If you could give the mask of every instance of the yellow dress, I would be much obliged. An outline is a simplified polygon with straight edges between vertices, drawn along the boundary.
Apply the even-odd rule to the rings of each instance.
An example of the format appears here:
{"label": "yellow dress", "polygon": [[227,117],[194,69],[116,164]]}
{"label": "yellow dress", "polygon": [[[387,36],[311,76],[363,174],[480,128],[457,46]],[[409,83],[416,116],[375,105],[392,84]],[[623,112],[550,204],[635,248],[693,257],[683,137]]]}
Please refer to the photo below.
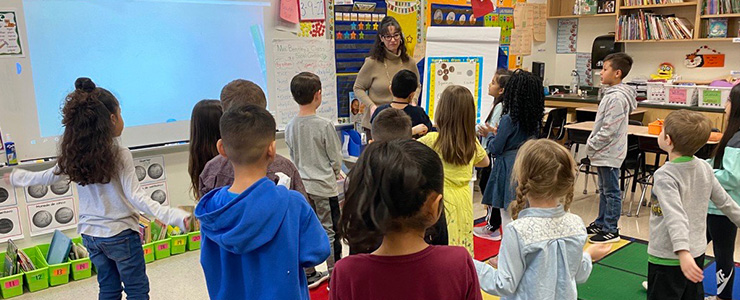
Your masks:
{"label": "yellow dress", "polygon": [[468,164],[464,165],[456,165],[446,162],[438,151],[434,149],[433,145],[439,136],[437,132],[432,132],[417,140],[435,150],[442,157],[444,172],[444,189],[443,196],[449,237],[449,245],[465,247],[473,257],[473,205],[472,207],[473,196],[469,185],[472,178],[474,165],[483,160],[486,156],[486,151],[476,139],[476,151],[474,156]]}

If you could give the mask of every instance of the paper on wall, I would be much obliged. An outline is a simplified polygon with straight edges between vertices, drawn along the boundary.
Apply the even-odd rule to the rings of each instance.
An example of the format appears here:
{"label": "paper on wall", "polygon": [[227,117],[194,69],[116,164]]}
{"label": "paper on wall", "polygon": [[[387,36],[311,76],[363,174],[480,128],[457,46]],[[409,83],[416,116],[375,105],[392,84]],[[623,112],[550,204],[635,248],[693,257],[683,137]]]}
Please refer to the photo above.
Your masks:
{"label": "paper on wall", "polygon": [[17,22],[16,12],[12,10],[0,10],[0,57],[21,57],[25,56],[22,46],[19,30],[19,26]]}
{"label": "paper on wall", "polygon": [[576,46],[578,30],[578,19],[558,19],[558,25],[556,49],[556,53],[561,54],[571,54],[576,52]]}
{"label": "paper on wall", "polygon": [[530,4],[533,8],[534,13],[533,28],[533,37],[535,41],[542,42],[546,42],[546,35],[547,13],[547,8],[546,4]]}
{"label": "paper on wall", "polygon": [[581,52],[577,52],[576,55],[576,66],[575,66],[580,78],[580,82],[579,85],[584,86],[593,86],[592,65],[592,57],[591,53]]}
{"label": "paper on wall", "polygon": [[510,52],[513,55],[517,55],[524,56],[531,55],[532,39],[532,28],[519,29],[517,28],[512,29],[511,37]]}

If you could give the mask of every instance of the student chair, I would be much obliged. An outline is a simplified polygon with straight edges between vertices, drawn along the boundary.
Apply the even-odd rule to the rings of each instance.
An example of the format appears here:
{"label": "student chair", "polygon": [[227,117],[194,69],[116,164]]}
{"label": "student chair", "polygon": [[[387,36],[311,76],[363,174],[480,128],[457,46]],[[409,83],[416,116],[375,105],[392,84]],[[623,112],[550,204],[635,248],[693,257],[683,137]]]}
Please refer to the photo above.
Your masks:
{"label": "student chair", "polygon": [[567,120],[567,108],[558,108],[549,112],[547,119],[544,125],[540,134],[540,138],[544,138],[551,139],[557,141],[563,139],[565,135],[565,127]]}

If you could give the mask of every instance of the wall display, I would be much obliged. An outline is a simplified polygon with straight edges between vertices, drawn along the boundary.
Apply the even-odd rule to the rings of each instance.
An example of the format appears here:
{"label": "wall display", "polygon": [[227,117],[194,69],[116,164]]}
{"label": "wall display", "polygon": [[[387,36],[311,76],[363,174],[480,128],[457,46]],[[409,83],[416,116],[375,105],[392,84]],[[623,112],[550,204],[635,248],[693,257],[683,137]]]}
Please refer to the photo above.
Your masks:
{"label": "wall display", "polygon": [[76,209],[73,198],[66,198],[38,203],[28,204],[27,207],[31,235],[34,236],[51,232],[57,229],[60,230],[75,228],[78,222],[77,218]]}
{"label": "wall display", "polygon": [[[713,67],[724,67],[725,63],[725,55],[714,49],[705,45],[698,48],[693,52],[686,55],[686,57],[684,61],[684,65],[688,68]],[[706,50],[712,53],[704,54],[699,52]]]}
{"label": "wall display", "polygon": [[24,238],[22,227],[20,222],[19,207],[11,207],[9,208],[0,209],[0,242],[4,242],[10,239],[16,240]]}
{"label": "wall display", "polygon": [[0,57],[10,56],[21,57],[25,55],[23,51],[16,15],[16,12],[12,10],[0,10]]}
{"label": "wall display", "polygon": [[140,183],[148,183],[157,181],[166,180],[166,173],[164,160],[164,156],[151,156],[149,157],[135,158],[134,161],[135,168],[135,172],[136,176]]}
{"label": "wall display", "polygon": [[556,54],[572,54],[576,52],[576,48],[578,29],[578,19],[559,19],[558,22],[557,35]]}
{"label": "wall display", "polygon": [[146,185],[143,185],[142,188],[147,195],[151,197],[151,199],[163,205],[169,206],[170,202],[169,195],[166,182],[158,182],[150,184]]}
{"label": "wall display", "polygon": [[26,201],[30,203],[45,201],[61,198],[72,197],[73,195],[71,185],[71,183],[64,181],[60,181],[49,186],[37,185],[26,187],[24,188]]}
{"label": "wall display", "polygon": [[473,13],[472,7],[468,6],[448,5],[431,4],[431,26],[484,26],[484,18],[476,18]]}
{"label": "wall display", "polygon": [[13,206],[17,204],[17,200],[16,189],[10,185],[4,182],[4,180],[0,180],[0,207]]}
{"label": "wall display", "polygon": [[414,56],[416,46],[419,42],[419,37],[417,33],[418,21],[421,12],[420,3],[419,1],[389,1],[387,3],[387,15],[395,18],[401,26],[404,36],[405,45],[407,49],[407,53],[410,57]]}
{"label": "wall display", "polygon": [[576,55],[576,69],[579,75],[580,81],[579,86],[594,86],[592,72],[592,57],[591,53],[577,52]]}
{"label": "wall display", "polygon": [[299,17],[301,21],[324,21],[326,17],[325,3],[324,0],[298,0],[299,13]]}
{"label": "wall display", "polygon": [[428,79],[426,83],[427,94],[424,102],[426,110],[430,118],[434,119],[435,110],[440,97],[445,88],[451,85],[460,85],[469,89],[473,95],[476,104],[477,118],[480,119],[481,95],[480,87],[482,76],[483,57],[427,57],[427,65],[429,66]]}
{"label": "wall display", "polygon": [[514,10],[513,8],[505,7],[498,7],[494,13],[484,16],[484,26],[489,27],[501,27],[501,44],[506,45],[510,44],[511,36],[511,31],[514,27],[514,18],[513,14]]}
{"label": "wall display", "polygon": [[288,22],[295,24],[299,23],[300,10],[299,12],[298,2],[295,0],[280,0],[280,18]]}
{"label": "wall display", "polygon": [[326,26],[324,21],[308,21],[300,23],[300,31],[297,35],[300,37],[324,37],[326,30]]}

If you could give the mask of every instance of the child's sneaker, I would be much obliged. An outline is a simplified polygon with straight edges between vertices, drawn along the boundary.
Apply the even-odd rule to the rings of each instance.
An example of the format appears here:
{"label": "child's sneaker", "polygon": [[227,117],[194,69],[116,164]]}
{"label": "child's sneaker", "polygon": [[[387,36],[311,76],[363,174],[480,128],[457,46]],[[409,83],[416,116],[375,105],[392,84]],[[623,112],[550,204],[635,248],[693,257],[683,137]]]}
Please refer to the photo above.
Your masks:
{"label": "child's sneaker", "polygon": [[589,242],[596,244],[610,243],[614,243],[620,241],[620,237],[618,232],[616,233],[608,233],[602,231],[589,238]]}
{"label": "child's sneaker", "polygon": [[598,226],[593,222],[585,229],[587,229],[587,233],[589,237],[591,237],[601,232],[602,231],[600,226]]}
{"label": "child's sneaker", "polygon": [[315,271],[313,274],[307,275],[307,280],[308,288],[311,289],[318,287],[319,285],[328,279],[329,279],[329,274],[326,272]]}
{"label": "child's sneaker", "polygon": [[648,283],[647,281],[643,281],[642,283],[642,287],[646,290],[648,290]]}
{"label": "child's sneaker", "polygon": [[478,237],[481,238],[493,241],[500,241],[502,237],[499,229],[493,230],[492,229],[489,225],[486,225],[482,227],[474,227],[473,230],[473,234]]}

